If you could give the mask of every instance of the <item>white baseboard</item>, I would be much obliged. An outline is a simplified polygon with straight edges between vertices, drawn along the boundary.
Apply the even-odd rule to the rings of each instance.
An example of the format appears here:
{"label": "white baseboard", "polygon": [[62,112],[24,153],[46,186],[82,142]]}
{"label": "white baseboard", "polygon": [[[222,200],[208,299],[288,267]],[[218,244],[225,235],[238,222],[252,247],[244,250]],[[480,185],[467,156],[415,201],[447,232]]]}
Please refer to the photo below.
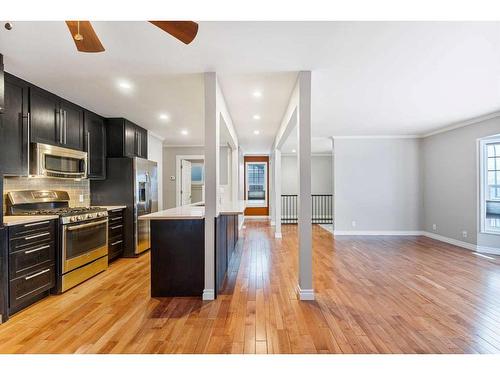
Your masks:
{"label": "white baseboard", "polygon": [[314,289],[301,289],[301,287],[299,286],[297,287],[298,291],[298,295],[300,300],[304,301],[308,301],[315,300]]}
{"label": "white baseboard", "polygon": [[478,253],[482,253],[496,255],[500,255],[500,249],[491,247],[477,245],[477,251]]}
{"label": "white baseboard", "polygon": [[260,220],[265,219],[269,220],[269,216],[264,216],[248,215],[244,215],[245,219],[250,220],[257,219],[255,220]]}
{"label": "white baseboard", "polygon": [[422,231],[345,231],[333,230],[333,234],[337,236],[415,236],[422,235]]}
{"label": "white baseboard", "polygon": [[458,240],[440,235],[435,233],[424,231],[423,230],[422,235],[436,240],[454,245],[460,247],[473,251],[477,251],[477,245]]}
{"label": "white baseboard", "polygon": [[482,246],[458,240],[440,235],[435,233],[424,231],[338,231],[334,230],[334,236],[424,236],[430,238],[453,245],[475,252],[496,255],[500,255],[500,248]]}
{"label": "white baseboard", "polygon": [[282,238],[282,233],[275,232],[275,238],[280,239]]}
{"label": "white baseboard", "polygon": [[203,292],[202,299],[205,300],[214,300],[215,298],[215,296],[214,289],[204,289]]}

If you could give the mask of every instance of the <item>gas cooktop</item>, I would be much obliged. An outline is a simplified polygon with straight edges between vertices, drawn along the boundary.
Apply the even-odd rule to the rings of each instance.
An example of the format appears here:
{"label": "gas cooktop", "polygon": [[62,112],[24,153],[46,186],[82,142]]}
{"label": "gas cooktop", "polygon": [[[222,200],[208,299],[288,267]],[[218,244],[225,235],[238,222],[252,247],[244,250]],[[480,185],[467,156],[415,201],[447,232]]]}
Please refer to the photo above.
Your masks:
{"label": "gas cooktop", "polygon": [[35,209],[33,210],[20,211],[16,212],[16,215],[58,215],[62,217],[76,215],[84,213],[92,213],[103,212],[107,211],[106,208],[96,207],[63,207],[61,208]]}

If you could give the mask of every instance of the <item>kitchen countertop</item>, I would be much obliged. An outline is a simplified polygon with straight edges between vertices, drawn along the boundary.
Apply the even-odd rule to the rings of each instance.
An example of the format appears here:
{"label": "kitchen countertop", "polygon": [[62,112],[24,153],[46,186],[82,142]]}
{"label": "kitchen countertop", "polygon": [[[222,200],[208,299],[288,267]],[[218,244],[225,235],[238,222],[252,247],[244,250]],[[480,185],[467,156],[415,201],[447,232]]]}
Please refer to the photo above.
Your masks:
{"label": "kitchen countertop", "polygon": [[[140,216],[138,220],[174,220],[179,219],[184,220],[193,219],[193,220],[205,218],[205,207],[199,203],[168,209],[145,215]],[[246,201],[238,201],[234,202],[229,202],[220,206],[219,210],[219,214],[224,215],[230,215],[243,214],[246,205]]]}
{"label": "kitchen countertop", "polygon": [[27,215],[23,216],[16,216],[12,215],[14,216],[4,216],[3,220],[4,224],[4,226],[12,226],[16,225],[32,223],[44,221],[48,220],[59,219],[59,215],[35,215],[31,216]]}

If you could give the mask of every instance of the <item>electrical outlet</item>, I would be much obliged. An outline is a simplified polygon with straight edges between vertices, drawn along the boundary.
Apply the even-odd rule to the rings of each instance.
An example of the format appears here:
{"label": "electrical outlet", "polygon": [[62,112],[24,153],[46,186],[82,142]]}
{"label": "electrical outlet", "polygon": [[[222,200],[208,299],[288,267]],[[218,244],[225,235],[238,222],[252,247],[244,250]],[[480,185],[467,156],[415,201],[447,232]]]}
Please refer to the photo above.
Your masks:
{"label": "electrical outlet", "polygon": [[462,236],[463,238],[467,238],[468,237],[468,233],[465,229],[463,232],[462,230]]}
{"label": "electrical outlet", "polygon": [[437,225],[436,224],[432,224],[432,228],[435,232],[437,229]]}
{"label": "electrical outlet", "polygon": [[175,181],[176,177],[175,179],[175,176],[170,176],[170,181]]}
{"label": "electrical outlet", "polygon": [[351,224],[354,229],[356,226],[356,221],[353,220]]}
{"label": "electrical outlet", "polygon": [[81,194],[79,196],[79,202],[82,203],[84,202],[84,196],[85,195]]}

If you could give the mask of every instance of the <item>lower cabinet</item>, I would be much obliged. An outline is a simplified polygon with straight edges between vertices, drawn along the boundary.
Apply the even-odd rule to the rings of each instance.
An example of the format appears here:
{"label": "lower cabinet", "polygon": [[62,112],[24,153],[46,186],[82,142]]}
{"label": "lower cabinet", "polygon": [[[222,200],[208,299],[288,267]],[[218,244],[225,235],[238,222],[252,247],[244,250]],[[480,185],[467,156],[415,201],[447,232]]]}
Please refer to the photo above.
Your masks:
{"label": "lower cabinet", "polygon": [[227,271],[236,247],[238,239],[238,215],[225,215],[221,214],[216,219],[216,243],[215,266],[215,276],[216,294],[222,290]]}
{"label": "lower cabinet", "polygon": [[57,224],[55,220],[49,220],[25,224],[8,227],[8,296],[8,314],[15,313],[48,295],[55,284],[56,272]]}
{"label": "lower cabinet", "polygon": [[7,229],[0,226],[0,324],[7,320],[8,314],[8,303],[7,299],[8,295],[8,278],[7,255]]}
{"label": "lower cabinet", "polygon": [[123,228],[124,220],[124,209],[117,209],[108,211],[108,261],[111,261],[117,258],[122,256],[124,247],[124,226]]}

